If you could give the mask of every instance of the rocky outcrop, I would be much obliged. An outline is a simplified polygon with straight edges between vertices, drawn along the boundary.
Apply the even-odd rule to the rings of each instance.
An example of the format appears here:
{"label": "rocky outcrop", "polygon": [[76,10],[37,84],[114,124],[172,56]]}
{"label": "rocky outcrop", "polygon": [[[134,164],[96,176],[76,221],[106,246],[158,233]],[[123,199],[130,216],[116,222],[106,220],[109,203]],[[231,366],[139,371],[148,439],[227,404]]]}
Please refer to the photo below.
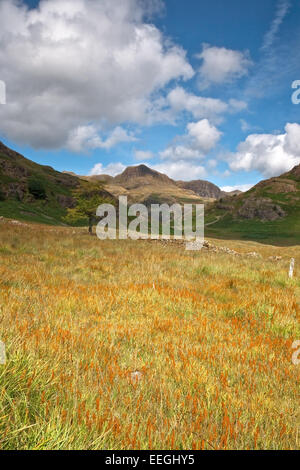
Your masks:
{"label": "rocky outcrop", "polygon": [[58,203],[64,208],[74,208],[76,205],[76,203],[74,199],[70,196],[59,194],[56,198]]}
{"label": "rocky outcrop", "polygon": [[275,203],[269,198],[250,198],[246,199],[242,206],[238,211],[238,216],[247,219],[252,219],[257,218],[263,221],[273,221],[286,216],[285,211],[279,205]]}
{"label": "rocky outcrop", "polygon": [[176,182],[179,187],[186,189],[191,190],[198,195],[205,198],[219,199],[222,195],[222,192],[220,188],[212,183],[209,182],[204,180],[196,180],[188,182],[180,181]]}

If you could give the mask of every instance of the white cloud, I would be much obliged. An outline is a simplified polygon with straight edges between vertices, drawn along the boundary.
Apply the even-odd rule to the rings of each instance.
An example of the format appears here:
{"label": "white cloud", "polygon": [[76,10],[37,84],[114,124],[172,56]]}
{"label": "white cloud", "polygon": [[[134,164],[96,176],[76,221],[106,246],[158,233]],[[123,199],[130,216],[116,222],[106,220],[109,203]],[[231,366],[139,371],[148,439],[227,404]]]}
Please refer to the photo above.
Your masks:
{"label": "white cloud", "polygon": [[222,134],[219,130],[206,119],[201,120],[187,125],[187,131],[185,135],[181,137],[183,144],[173,144],[167,147],[164,151],[160,152],[160,158],[164,160],[172,161],[195,160],[200,159],[216,146]]}
{"label": "white cloud", "polygon": [[105,166],[101,163],[96,164],[92,169],[89,174],[90,176],[106,174],[105,175],[115,176],[118,175],[124,171],[126,167],[126,166],[119,162],[115,163],[111,163],[106,166]]}
{"label": "white cloud", "polygon": [[198,58],[202,60],[202,64],[199,69],[199,77],[198,81],[200,89],[204,89],[213,84],[221,84],[230,82],[247,74],[249,68],[252,63],[248,56],[248,53],[242,52],[235,50],[227,49],[223,47],[216,47],[204,44],[202,53],[197,55]]}
{"label": "white cloud", "polygon": [[42,0],[36,9],[28,9],[24,4],[10,0],[0,0],[0,61],[1,79],[7,83],[7,105],[0,108],[1,133],[10,139],[39,148],[57,148],[65,145],[71,133],[80,128],[105,121],[113,127],[126,122],[140,123],[149,122],[156,118],[158,103],[151,98],[174,79],[189,79],[195,74],[187,60],[183,49],[166,40],[163,35],[153,24],[148,23],[144,16],[155,9],[160,2],[149,0]]}
{"label": "white cloud", "polygon": [[162,173],[167,174],[171,178],[177,180],[183,180],[187,181],[204,178],[206,175],[206,171],[204,167],[200,165],[192,164],[190,162],[182,161],[178,161],[174,162],[166,162],[152,166],[150,167]]}
{"label": "white cloud", "polygon": [[178,85],[177,87],[170,91],[167,96],[164,103],[160,105],[170,106],[165,111],[166,117],[168,114],[170,119],[174,116],[183,111],[190,113],[195,119],[201,119],[206,118],[216,123],[221,122],[223,113],[237,113],[247,108],[247,103],[241,100],[231,99],[227,103],[219,99],[204,97],[190,93]]}
{"label": "white cloud", "polygon": [[202,158],[202,154],[197,149],[189,148],[188,146],[182,145],[172,145],[168,147],[163,151],[159,153],[162,160],[174,161],[189,160],[194,160]]}
{"label": "white cloud", "polygon": [[286,132],[285,147],[285,151],[289,154],[300,157],[300,125],[296,123],[287,123],[285,128]]}
{"label": "white cloud", "polygon": [[213,117],[225,113],[228,109],[228,104],[222,101],[222,100],[198,96],[191,93],[186,92],[183,88],[178,86],[169,93],[167,97],[167,100],[173,110],[176,112],[184,111],[185,110],[191,113],[195,119],[208,118]]}
{"label": "white cloud", "polygon": [[221,187],[221,190],[226,192],[230,192],[238,190],[244,192],[245,192],[251,189],[254,185],[255,184],[241,184],[239,185],[231,186],[227,186]]}
{"label": "white cloud", "polygon": [[192,141],[192,144],[202,153],[207,153],[215,147],[219,140],[222,134],[215,126],[211,125],[207,118],[202,120],[194,123],[189,123],[187,126],[188,134]]}
{"label": "white cloud", "polygon": [[252,134],[247,137],[245,141],[240,143],[236,153],[229,156],[230,168],[234,171],[242,170],[247,171],[256,170],[266,177],[277,176],[291,169],[295,166],[300,163],[300,125],[296,123],[288,123],[285,127],[285,133],[276,135],[272,134]]}
{"label": "white cloud", "polygon": [[71,132],[68,139],[67,144],[67,148],[75,152],[83,152],[91,149],[95,149],[100,148],[108,150],[120,143],[131,142],[138,140],[132,135],[128,133],[126,130],[119,126],[115,128],[105,140],[100,137],[98,129],[95,126],[92,125],[88,126],[81,126]]}
{"label": "white cloud", "polygon": [[154,154],[150,151],[135,150],[135,151],[134,155],[136,160],[140,161],[149,160],[153,158],[154,158]]}

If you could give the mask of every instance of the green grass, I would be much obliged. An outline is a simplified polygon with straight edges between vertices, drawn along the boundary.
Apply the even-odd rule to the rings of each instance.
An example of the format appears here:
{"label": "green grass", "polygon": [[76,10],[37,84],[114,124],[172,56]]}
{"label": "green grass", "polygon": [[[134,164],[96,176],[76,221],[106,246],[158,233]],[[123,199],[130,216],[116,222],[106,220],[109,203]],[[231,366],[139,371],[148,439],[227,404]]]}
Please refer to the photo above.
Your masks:
{"label": "green grass", "polygon": [[206,212],[206,223],[212,222],[221,216],[220,220],[211,226],[207,226],[205,231],[207,236],[224,239],[231,239],[252,240],[277,245],[294,245],[300,243],[300,200],[291,200],[290,195],[282,194],[271,194],[266,192],[262,192],[255,196],[260,197],[267,197],[273,200],[275,204],[280,204],[287,216],[273,221],[264,221],[257,219],[242,219],[234,215],[245,199],[240,199],[234,202],[235,208],[233,213],[218,209],[214,207]]}
{"label": "green grass", "polygon": [[0,201],[0,216],[7,218],[20,220],[21,221],[42,223],[50,225],[62,225],[63,223],[62,219],[65,214],[65,210],[58,205],[54,205],[45,201],[37,201],[33,203],[24,203],[11,199],[13,200]]}

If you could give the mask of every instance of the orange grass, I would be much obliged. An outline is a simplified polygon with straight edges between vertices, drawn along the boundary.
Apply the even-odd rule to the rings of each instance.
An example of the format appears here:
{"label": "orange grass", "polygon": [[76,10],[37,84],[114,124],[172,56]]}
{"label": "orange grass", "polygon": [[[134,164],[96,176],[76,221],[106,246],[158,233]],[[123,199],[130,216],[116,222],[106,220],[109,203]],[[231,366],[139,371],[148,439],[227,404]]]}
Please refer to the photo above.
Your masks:
{"label": "orange grass", "polygon": [[[26,227],[12,226],[2,222],[0,228],[0,338],[6,345],[8,359],[6,365],[0,365],[0,449],[300,449],[299,388],[300,367],[292,364],[292,342],[300,337],[299,319],[300,309],[300,247],[288,248],[266,247],[244,242],[225,242],[242,253],[255,250],[262,254],[263,260],[206,252],[187,252],[180,247],[144,241],[102,241],[84,234],[80,229],[52,228],[35,225]],[[292,281],[287,277],[290,256],[295,256],[299,274]],[[272,255],[284,256],[281,262],[271,262],[267,258]]]}

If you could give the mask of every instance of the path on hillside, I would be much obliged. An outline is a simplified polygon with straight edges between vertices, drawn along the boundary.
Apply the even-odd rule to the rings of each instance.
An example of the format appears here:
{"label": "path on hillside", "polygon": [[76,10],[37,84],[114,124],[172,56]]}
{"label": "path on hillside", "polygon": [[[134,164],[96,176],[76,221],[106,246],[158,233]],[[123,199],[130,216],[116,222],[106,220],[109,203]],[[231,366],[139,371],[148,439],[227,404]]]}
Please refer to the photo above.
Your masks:
{"label": "path on hillside", "polygon": [[217,216],[217,219],[212,222],[207,223],[206,222],[205,227],[215,224],[221,219],[225,216],[225,214],[223,215]]}

